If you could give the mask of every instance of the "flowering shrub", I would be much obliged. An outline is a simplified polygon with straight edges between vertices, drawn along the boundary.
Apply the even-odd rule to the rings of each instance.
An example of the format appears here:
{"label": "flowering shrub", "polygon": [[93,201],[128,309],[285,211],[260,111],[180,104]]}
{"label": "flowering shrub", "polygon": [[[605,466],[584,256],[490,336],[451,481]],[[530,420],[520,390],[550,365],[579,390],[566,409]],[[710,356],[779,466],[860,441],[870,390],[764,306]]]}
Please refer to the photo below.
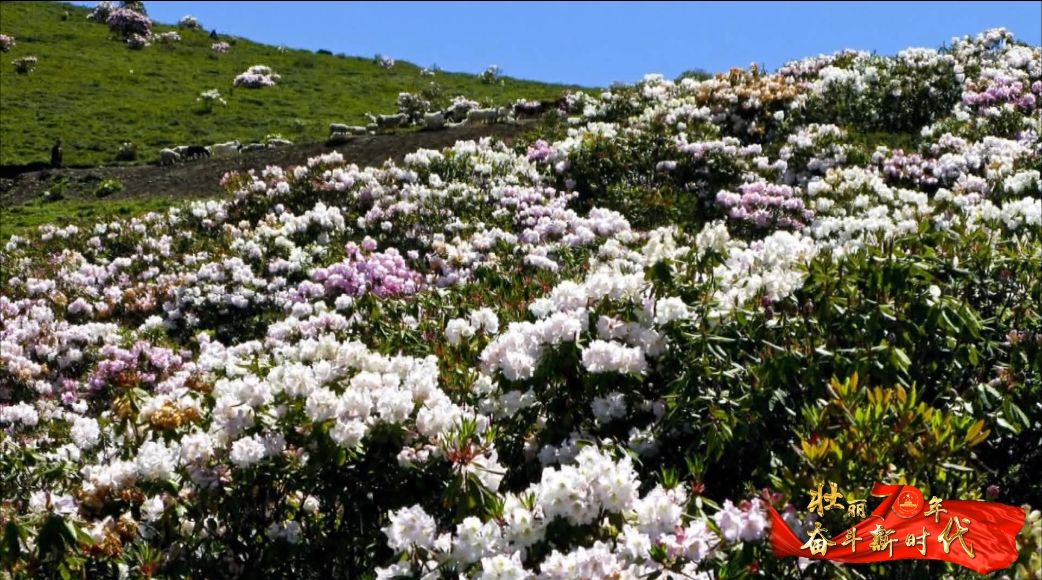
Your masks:
{"label": "flowering shrub", "polygon": [[16,45],[15,37],[8,35],[4,34],[0,34],[0,52],[6,52]]}
{"label": "flowering shrub", "polygon": [[[316,270],[312,276],[312,280],[321,284],[327,297],[335,297],[345,294],[352,297],[360,296],[370,292],[382,297],[407,295],[415,293],[421,283],[421,276],[410,270],[400,254],[393,249],[367,256],[362,255],[362,248],[371,251],[375,249],[377,243],[371,238],[365,238],[361,248],[351,242],[347,246],[347,260]],[[300,287],[301,297],[305,296],[314,287],[309,283]]]}
{"label": "flowering shrub", "polygon": [[115,3],[106,0],[102,0],[87,14],[87,19],[94,22],[103,23],[107,23],[110,16],[116,9]]}
{"label": "flowering shrub", "polygon": [[118,179],[103,179],[94,189],[94,196],[101,198],[106,197],[113,194],[121,192],[124,188],[123,184]]}
{"label": "flowering shrub", "polygon": [[805,208],[804,201],[797,196],[797,192],[790,185],[766,183],[762,181],[739,185],[739,193],[721,190],[716,196],[716,203],[727,210],[729,218],[750,223],[759,228],[771,226],[786,229],[802,229],[806,221],[813,218],[813,212]]}
{"label": "flowering shrub", "polygon": [[203,29],[202,25],[198,19],[191,15],[184,15],[178,22],[178,27],[183,29],[194,30],[201,30]]}
{"label": "flowering shrub", "polygon": [[383,69],[388,70],[394,67],[396,63],[395,59],[390,57],[377,54],[374,58],[374,62]]}
{"label": "flowering shrub", "polygon": [[[780,561],[770,556],[766,507],[773,504],[798,531],[818,520],[804,508],[803,489],[824,478],[858,494],[873,482],[911,482],[933,496],[1038,504],[1042,383],[1042,204],[1038,115],[1006,100],[999,119],[959,98],[928,104],[917,100],[946,70],[969,93],[1002,76],[1029,88],[1040,79],[1039,50],[991,32],[953,42],[950,50],[867,58],[848,52],[790,63],[774,74],[754,69],[673,82],[653,74],[637,84],[561,98],[558,119],[511,146],[489,138],[415,153],[377,167],[358,167],[332,151],[295,166],[229,173],[221,180],[228,196],[127,219],[79,225],[44,225],[28,237],[12,236],[0,253],[0,515],[6,531],[4,567],[16,576],[137,574],[170,577],[419,577],[616,578],[848,577],[854,572],[821,562]],[[886,84],[915,97],[894,124],[919,123],[897,147],[889,133],[875,139],[844,114],[904,104],[883,100],[870,66],[890,72]],[[858,566],[857,577],[963,576],[940,561]],[[1031,510],[1015,574],[1038,575],[1042,516]],[[458,97],[449,117],[474,103]]]}
{"label": "flowering shrub", "polygon": [[126,8],[120,8],[112,11],[106,19],[106,23],[112,31],[123,37],[128,37],[132,35],[136,35],[148,38],[152,32],[152,21],[145,15],[139,12]]}
{"label": "flowering shrub", "polygon": [[196,102],[201,102],[206,112],[212,112],[214,105],[219,104],[226,107],[227,103],[216,88],[200,92]]}
{"label": "flowering shrub", "polygon": [[127,9],[137,12],[143,15],[147,15],[147,10],[144,1],[138,0],[121,0],[118,4],[120,8]]}
{"label": "flowering shrub", "polygon": [[138,153],[137,145],[132,142],[123,142],[116,154],[116,161],[133,161],[137,159]]}
{"label": "flowering shrub", "polygon": [[422,118],[424,114],[431,110],[431,102],[422,95],[405,92],[398,94],[397,103],[399,113],[405,114],[410,120],[410,122],[415,122]]}
{"label": "flowering shrub", "polygon": [[179,33],[175,31],[169,31],[163,33],[153,34],[152,39],[156,42],[162,44],[167,44],[171,43],[180,42],[182,39]]}
{"label": "flowering shrub", "polygon": [[491,65],[479,74],[480,81],[485,84],[494,84],[501,79],[498,79],[502,73],[501,68],[497,65]]}
{"label": "flowering shrub", "polygon": [[144,48],[152,44],[148,41],[153,37],[138,35],[140,34],[132,33],[124,36],[124,41],[130,49],[139,50]]}
{"label": "flowering shrub", "polygon": [[469,110],[480,108],[480,104],[476,101],[474,101],[463,96],[456,96],[451,101],[444,111],[448,118],[455,121],[461,121],[465,119]]}
{"label": "flowering shrub", "polygon": [[33,72],[37,66],[38,60],[36,56],[30,55],[13,60],[12,64],[16,72],[20,74],[27,74]]}
{"label": "flowering shrub", "polygon": [[226,42],[220,41],[212,44],[211,49],[214,54],[226,54],[230,49],[230,44]]}
{"label": "flowering shrub", "polygon": [[281,77],[272,71],[270,67],[263,65],[255,65],[233,78],[233,86],[237,87],[252,88],[261,88],[274,86]]}

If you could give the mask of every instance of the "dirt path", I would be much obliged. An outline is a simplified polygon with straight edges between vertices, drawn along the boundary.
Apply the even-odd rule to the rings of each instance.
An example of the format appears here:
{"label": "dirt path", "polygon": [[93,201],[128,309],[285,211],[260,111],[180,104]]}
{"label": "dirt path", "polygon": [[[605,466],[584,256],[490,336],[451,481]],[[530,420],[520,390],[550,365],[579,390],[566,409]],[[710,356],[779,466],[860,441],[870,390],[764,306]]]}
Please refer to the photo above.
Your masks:
{"label": "dirt path", "polygon": [[526,126],[510,125],[468,126],[439,131],[359,136],[349,143],[333,147],[319,143],[298,145],[222,158],[212,158],[163,167],[155,165],[99,167],[76,169],[50,169],[24,173],[12,179],[0,180],[0,207],[9,207],[37,199],[58,180],[67,179],[65,199],[96,199],[92,192],[99,181],[112,178],[117,179],[125,186],[122,192],[104,198],[110,200],[155,196],[172,197],[204,197],[222,193],[218,182],[226,172],[235,170],[262,169],[269,165],[289,166],[304,164],[308,158],[335,150],[342,153],[346,161],[362,166],[380,165],[387,159],[399,161],[407,154],[421,148],[437,149],[449,146],[459,140],[469,140],[489,136],[509,142],[526,131]]}

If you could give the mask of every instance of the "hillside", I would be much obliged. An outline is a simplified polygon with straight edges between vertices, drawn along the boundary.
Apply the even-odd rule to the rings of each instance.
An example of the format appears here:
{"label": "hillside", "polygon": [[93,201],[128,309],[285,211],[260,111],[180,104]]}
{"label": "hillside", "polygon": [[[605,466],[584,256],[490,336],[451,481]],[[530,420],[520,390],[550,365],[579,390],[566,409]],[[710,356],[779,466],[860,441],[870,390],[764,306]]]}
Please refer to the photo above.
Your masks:
{"label": "hillside", "polygon": [[[60,3],[34,2],[0,2],[0,33],[16,37],[16,45],[0,57],[0,165],[19,165],[46,160],[54,138],[63,138],[65,165],[113,165],[122,143],[130,141],[138,146],[138,162],[155,160],[159,148],[180,144],[211,143],[237,139],[246,144],[274,133],[299,143],[324,140],[329,122],[365,123],[364,113],[394,113],[399,92],[417,92],[435,82],[444,98],[461,95],[480,101],[506,102],[519,98],[557,98],[564,87],[506,78],[502,84],[484,84],[474,75],[438,72],[434,77],[421,77],[419,67],[401,60],[390,70],[381,69],[372,59],[281,49],[240,38],[220,36],[232,46],[226,54],[215,55],[208,32],[157,25],[154,32],[178,30],[183,40],[131,51],[102,24],[87,21],[88,9]],[[256,63],[269,66],[282,77],[277,86],[260,89],[232,88],[234,77]],[[196,100],[201,91],[217,88],[228,103],[207,114]],[[30,54],[39,58],[34,73],[15,74],[12,61]]]}
{"label": "hillside", "polygon": [[[490,137],[510,143],[529,129],[529,125],[500,125],[468,126],[442,131],[423,131],[361,136],[345,144],[333,147],[320,143],[300,144],[230,157],[205,159],[172,166],[147,165],[47,169],[25,172],[10,180],[0,180],[0,207],[4,210],[0,223],[0,241],[6,241],[14,234],[23,235],[32,233],[38,226],[49,223],[86,224],[98,220],[124,218],[152,211],[159,211],[181,202],[222,196],[221,177],[228,171],[262,170],[269,165],[302,165],[311,157],[337,151],[347,160],[360,166],[378,166],[389,160],[400,162],[408,154],[421,148],[438,149],[450,146],[457,141]],[[122,189],[99,198],[96,193],[104,182],[118,182]]]}
{"label": "hillside", "polygon": [[[167,211],[74,224],[52,204],[53,222],[8,238],[0,252],[0,578],[200,578],[721,579],[838,580],[1042,578],[1042,281],[1042,51],[997,28],[935,49],[910,49],[892,57],[852,50],[794,61],[771,73],[753,67],[699,80],[648,75],[636,85],[571,94],[531,125],[468,125],[447,130],[359,136],[333,152],[317,143],[166,166],[107,167],[22,174],[0,203],[42,197],[20,180],[69,178],[65,202],[82,201],[84,180],[122,175],[126,188],[93,207],[205,194],[217,179],[223,198],[185,201]],[[875,554],[851,566],[795,558],[828,555],[844,563]]]}

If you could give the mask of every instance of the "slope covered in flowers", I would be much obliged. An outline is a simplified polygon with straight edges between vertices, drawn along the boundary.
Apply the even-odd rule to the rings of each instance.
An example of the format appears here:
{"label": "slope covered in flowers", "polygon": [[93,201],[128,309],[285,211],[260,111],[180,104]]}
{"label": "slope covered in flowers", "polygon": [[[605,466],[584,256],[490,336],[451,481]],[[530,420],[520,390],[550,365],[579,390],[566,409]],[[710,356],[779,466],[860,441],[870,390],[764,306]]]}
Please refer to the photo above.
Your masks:
{"label": "slope covered in flowers", "polygon": [[[862,498],[873,481],[914,483],[928,495],[1040,505],[1042,386],[1040,141],[1041,53],[999,30],[955,41],[944,51],[912,49],[890,58],[848,51],[787,64],[780,71],[736,70],[704,81],[657,78],[600,94],[573,94],[536,137],[514,149],[489,140],[414,152],[401,164],[359,168],[332,154],[301,165],[225,176],[232,198],[87,228],[50,228],[6,243],[0,289],[0,486],[4,569],[13,576],[159,574],[165,577],[283,576],[322,577],[629,578],[800,577],[802,564],[770,557],[765,505],[772,502],[797,529],[809,522],[803,491],[816,481],[835,481]],[[961,575],[938,562],[850,568],[814,563],[818,576]],[[1021,573],[1038,574],[1039,519],[1036,511],[1022,536]]]}

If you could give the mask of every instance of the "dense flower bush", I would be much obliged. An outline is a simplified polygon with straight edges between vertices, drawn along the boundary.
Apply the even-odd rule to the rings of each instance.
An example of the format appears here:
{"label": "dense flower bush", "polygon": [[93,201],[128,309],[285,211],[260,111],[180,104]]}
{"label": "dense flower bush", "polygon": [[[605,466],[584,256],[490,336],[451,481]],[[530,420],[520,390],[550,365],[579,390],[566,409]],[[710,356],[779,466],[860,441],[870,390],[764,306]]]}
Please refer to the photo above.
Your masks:
{"label": "dense flower bush", "polygon": [[[765,507],[773,504],[798,531],[818,520],[806,510],[804,491],[816,481],[836,481],[857,498],[875,481],[913,483],[930,495],[1042,505],[1036,474],[1042,469],[1042,214],[1040,121],[1022,92],[1041,80],[1040,49],[1017,43],[1006,31],[990,31],[937,51],[906,51],[893,58],[846,52],[794,62],[771,74],[755,68],[673,82],[656,75],[599,93],[570,92],[532,138],[510,145],[488,139],[410,153],[402,162],[359,168],[334,151],[301,164],[225,175],[226,198],[84,227],[51,225],[7,241],[0,255],[0,516],[5,532],[4,568],[15,575],[214,577],[715,578],[971,576],[940,562],[902,562],[852,567],[772,558]],[[1032,510],[1015,573],[1027,578],[1041,573],[1042,518]],[[980,97],[997,78],[1011,79],[991,97]]]}
{"label": "dense flower bush", "polygon": [[398,94],[397,103],[399,113],[405,114],[409,118],[410,122],[416,122],[422,119],[423,115],[431,110],[432,104],[430,100],[426,99],[423,95],[413,93],[403,92]]}
{"label": "dense flower bush", "polygon": [[0,52],[7,52],[16,45],[15,37],[8,35],[4,34],[0,34]]}
{"label": "dense flower bush", "polygon": [[123,37],[128,37],[132,35],[137,35],[148,38],[152,32],[152,22],[150,18],[140,12],[127,8],[120,8],[112,11],[106,19],[106,23],[112,31]]}
{"label": "dense flower bush", "polygon": [[214,54],[226,54],[230,49],[230,44],[226,42],[220,41],[212,44],[211,49]]}
{"label": "dense flower bush", "polygon": [[281,77],[277,74],[273,72],[271,68],[265,65],[255,65],[233,78],[233,86],[237,87],[252,88],[259,88],[275,86]]}

